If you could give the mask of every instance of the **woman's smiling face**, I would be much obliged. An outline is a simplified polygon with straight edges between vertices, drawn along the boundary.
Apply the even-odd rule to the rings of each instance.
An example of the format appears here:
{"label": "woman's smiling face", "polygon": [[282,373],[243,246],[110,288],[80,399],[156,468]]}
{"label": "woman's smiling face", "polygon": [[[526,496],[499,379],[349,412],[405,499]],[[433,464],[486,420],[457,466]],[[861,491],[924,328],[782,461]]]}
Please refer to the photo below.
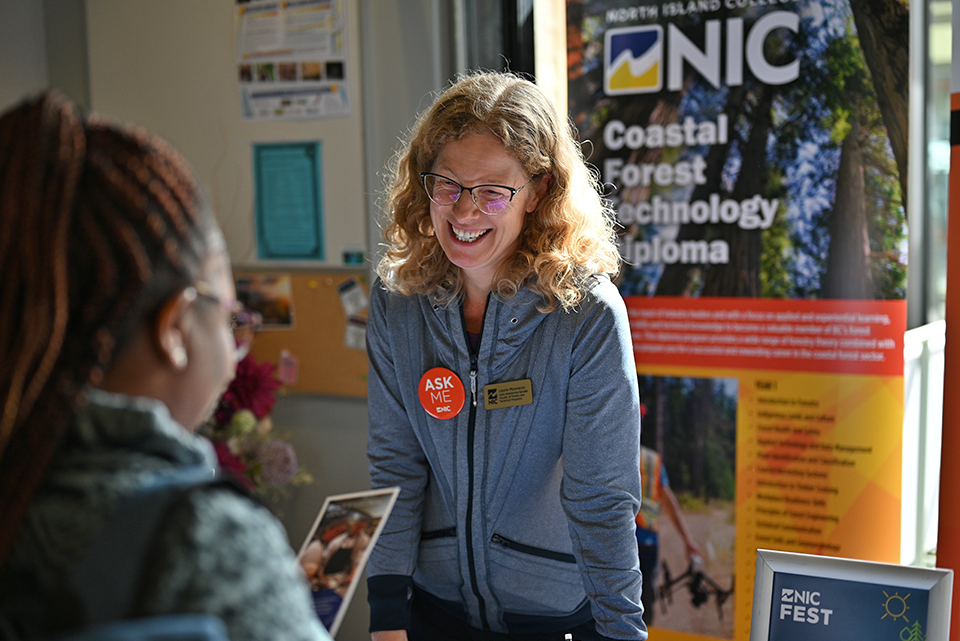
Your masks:
{"label": "woman's smiling face", "polygon": [[453,205],[443,206],[430,202],[430,215],[439,242],[449,260],[463,270],[465,276],[472,284],[488,291],[492,289],[499,269],[517,251],[526,213],[534,211],[539,201],[536,182],[527,184],[531,178],[516,159],[508,153],[498,138],[490,132],[471,135],[448,143],[441,149],[430,171],[448,178],[466,187],[489,184],[520,188],[504,211],[496,215],[490,215],[478,209],[469,192],[464,191]]}

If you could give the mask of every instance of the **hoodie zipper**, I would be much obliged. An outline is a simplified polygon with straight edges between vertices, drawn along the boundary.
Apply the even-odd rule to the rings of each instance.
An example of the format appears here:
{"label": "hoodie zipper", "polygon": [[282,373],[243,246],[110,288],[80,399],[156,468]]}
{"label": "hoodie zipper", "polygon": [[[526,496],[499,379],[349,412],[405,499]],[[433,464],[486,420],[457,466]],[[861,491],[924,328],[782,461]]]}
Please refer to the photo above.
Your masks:
{"label": "hoodie zipper", "polygon": [[509,539],[498,534],[494,534],[491,538],[491,542],[505,548],[533,556],[568,563],[575,564],[575,557],[571,554],[564,553],[525,544]]}
{"label": "hoodie zipper", "polygon": [[[474,553],[473,511],[475,490],[475,464],[474,455],[476,424],[477,398],[477,376],[479,343],[476,351],[472,347],[467,329],[465,316],[461,305],[461,318],[465,340],[470,356],[470,371],[471,405],[469,410],[467,442],[468,490],[467,502],[468,504],[465,522],[465,530],[467,539],[467,559],[471,588],[478,602],[481,624],[483,629],[489,629],[488,621],[485,607],[485,601],[480,592]],[[481,322],[481,342],[484,323]],[[489,295],[486,303],[489,305]],[[486,315],[485,306],[484,319]]]}

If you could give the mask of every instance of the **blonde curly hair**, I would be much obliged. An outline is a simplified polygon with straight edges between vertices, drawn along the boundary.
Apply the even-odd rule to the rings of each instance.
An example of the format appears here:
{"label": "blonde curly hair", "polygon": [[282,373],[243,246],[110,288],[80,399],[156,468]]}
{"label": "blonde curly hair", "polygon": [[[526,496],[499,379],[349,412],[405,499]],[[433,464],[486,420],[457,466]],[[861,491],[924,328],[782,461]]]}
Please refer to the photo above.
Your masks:
{"label": "blonde curly hair", "polygon": [[463,291],[462,270],[450,262],[438,242],[429,212],[430,202],[421,183],[420,172],[430,170],[445,144],[481,132],[492,132],[529,175],[550,182],[536,210],[526,215],[517,252],[499,273],[495,291],[509,298],[526,285],[543,296],[542,311],[552,311],[558,303],[569,311],[582,299],[584,282],[593,274],[617,274],[621,259],[615,242],[614,215],[600,194],[597,172],[586,165],[569,120],[561,119],[551,102],[535,84],[511,73],[481,71],[459,76],[420,117],[391,163],[386,192],[386,225],[382,231],[388,248],[376,271],[387,289],[405,294],[433,294],[447,303]]}

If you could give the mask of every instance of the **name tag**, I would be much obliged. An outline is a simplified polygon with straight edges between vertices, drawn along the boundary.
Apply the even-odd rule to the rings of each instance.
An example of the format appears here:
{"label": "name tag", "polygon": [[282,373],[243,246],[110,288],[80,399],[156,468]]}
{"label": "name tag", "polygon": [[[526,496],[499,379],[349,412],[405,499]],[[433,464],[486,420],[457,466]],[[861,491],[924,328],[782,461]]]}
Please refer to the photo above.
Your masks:
{"label": "name tag", "polygon": [[485,408],[489,410],[531,404],[533,399],[531,382],[529,378],[521,380],[485,385],[483,389]]}

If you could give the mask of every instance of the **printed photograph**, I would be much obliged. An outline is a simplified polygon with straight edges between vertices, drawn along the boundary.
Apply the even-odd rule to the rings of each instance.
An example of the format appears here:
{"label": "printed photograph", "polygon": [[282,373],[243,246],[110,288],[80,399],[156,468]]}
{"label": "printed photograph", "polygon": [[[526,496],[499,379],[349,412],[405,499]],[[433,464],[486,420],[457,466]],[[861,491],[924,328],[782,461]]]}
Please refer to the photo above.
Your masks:
{"label": "printed photograph", "polygon": [[328,80],[340,80],[344,79],[344,63],[340,61],[328,61],[326,64],[326,76]]}
{"label": "printed photograph", "polygon": [[642,419],[641,444],[642,507],[637,519],[638,548],[643,575],[645,618],[649,626],[725,639],[733,639],[734,616],[736,421],[738,382],[734,377],[713,379],[638,375]]}
{"label": "printed photograph", "polygon": [[272,82],[276,80],[276,67],[274,63],[259,63],[255,65],[256,75],[257,82]]}
{"label": "printed photograph", "polygon": [[287,82],[292,82],[297,80],[297,63],[293,62],[282,62],[278,64],[279,72],[279,80]]}
{"label": "printed photograph", "polygon": [[294,318],[292,284],[292,280],[289,274],[258,274],[239,276],[235,279],[237,299],[250,309],[259,312],[263,318],[263,328],[268,329],[290,329],[294,327]]}
{"label": "printed photograph", "polygon": [[322,65],[320,62],[312,61],[306,61],[301,63],[301,76],[303,81],[318,81],[322,79]]}
{"label": "printed photograph", "polygon": [[311,586],[314,606],[317,616],[333,637],[336,633],[362,574],[362,570],[395,501],[400,488],[385,489],[332,496],[327,498],[297,557]]}

